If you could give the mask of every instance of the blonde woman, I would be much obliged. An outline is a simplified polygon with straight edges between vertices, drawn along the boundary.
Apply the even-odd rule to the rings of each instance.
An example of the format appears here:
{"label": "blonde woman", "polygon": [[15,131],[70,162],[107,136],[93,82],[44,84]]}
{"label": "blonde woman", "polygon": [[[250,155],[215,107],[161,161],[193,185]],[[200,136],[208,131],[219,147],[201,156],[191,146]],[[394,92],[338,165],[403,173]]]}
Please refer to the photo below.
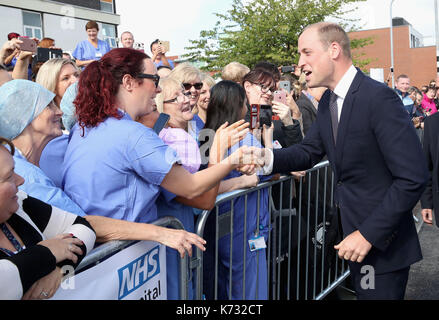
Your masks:
{"label": "blonde woman", "polygon": [[203,84],[201,81],[201,74],[200,70],[189,63],[183,63],[175,67],[168,77],[172,78],[182,83],[184,90],[185,94],[191,92],[189,97],[192,110],[197,104]]}
{"label": "blonde woman", "polygon": [[53,59],[44,63],[41,67],[36,78],[36,82],[48,90],[52,92],[56,95],[54,99],[55,103],[59,107],[62,98],[67,88],[72,84],[78,81],[80,73],[78,68],[73,61],[71,61],[64,59]]}
{"label": "blonde woman", "polygon": [[231,62],[223,68],[222,73],[222,79],[232,81],[241,84],[243,79],[246,74],[250,72],[250,68],[245,65],[242,64],[237,62]]}
{"label": "blonde woman", "polygon": [[[80,70],[73,61],[64,59],[51,59],[42,65],[37,75],[36,82],[46,89],[55,94],[54,102],[57,108],[60,109],[61,101],[68,87],[77,82],[80,75]],[[46,175],[50,177],[57,187],[61,188],[62,175],[61,172],[61,166],[68,143],[68,134],[63,134],[50,141],[41,154],[40,163],[40,167]]]}

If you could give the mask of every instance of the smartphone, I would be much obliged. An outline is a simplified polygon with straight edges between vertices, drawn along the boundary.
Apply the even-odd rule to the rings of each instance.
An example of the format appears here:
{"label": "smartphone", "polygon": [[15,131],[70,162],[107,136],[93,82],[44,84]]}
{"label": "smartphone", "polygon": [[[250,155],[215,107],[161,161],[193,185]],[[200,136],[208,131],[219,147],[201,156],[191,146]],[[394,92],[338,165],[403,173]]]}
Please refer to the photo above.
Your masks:
{"label": "smartphone", "polygon": [[270,105],[260,105],[259,120],[260,129],[261,127],[262,129],[264,124],[269,127],[271,127],[273,117],[272,108]]}
{"label": "smartphone", "polygon": [[286,91],[280,90],[279,91],[275,91],[273,95],[273,101],[277,101],[286,105],[287,103],[287,98]]}
{"label": "smartphone", "polygon": [[26,51],[36,53],[37,51],[37,44],[33,39],[26,37],[19,37],[18,39],[24,43],[20,44],[20,48],[22,51]]}
{"label": "smartphone", "polygon": [[295,67],[293,66],[285,66],[281,67],[281,72],[284,73],[291,73],[295,72]]}
{"label": "smartphone", "polygon": [[290,81],[280,81],[279,84],[279,88],[282,89],[283,89],[289,93],[291,92],[291,85]]}
{"label": "smartphone", "polygon": [[260,105],[256,104],[252,104],[250,107],[250,130],[256,129],[259,121],[259,119]]}
{"label": "smartphone", "polygon": [[163,41],[161,40],[157,43],[164,48],[165,53],[169,52],[170,50],[170,42],[168,41]]}
{"label": "smartphone", "polygon": [[153,128],[154,131],[158,136],[161,131],[167,124],[170,118],[170,117],[168,114],[164,113],[160,113],[159,117],[156,121]]}

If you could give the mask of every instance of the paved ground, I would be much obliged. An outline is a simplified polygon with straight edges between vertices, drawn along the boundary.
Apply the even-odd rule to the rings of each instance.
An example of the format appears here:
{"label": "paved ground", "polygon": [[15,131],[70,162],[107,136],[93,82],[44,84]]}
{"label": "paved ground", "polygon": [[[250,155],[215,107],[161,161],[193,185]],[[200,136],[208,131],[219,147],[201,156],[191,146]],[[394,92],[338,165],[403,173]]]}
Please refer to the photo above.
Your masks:
{"label": "paved ground", "polygon": [[[420,205],[418,204],[414,211],[414,214],[417,219],[416,225],[418,232],[423,254],[423,260],[412,266],[410,271],[405,300],[439,300],[439,229],[435,226],[430,226],[423,223],[422,218]],[[350,292],[339,287],[329,299],[334,299],[334,294],[338,300],[356,300],[355,296]]]}
{"label": "paved ground", "polygon": [[[439,228],[422,223],[418,225],[420,229],[419,236],[424,259],[411,267],[405,300],[439,300]],[[420,215],[420,209],[418,209],[416,213]]]}

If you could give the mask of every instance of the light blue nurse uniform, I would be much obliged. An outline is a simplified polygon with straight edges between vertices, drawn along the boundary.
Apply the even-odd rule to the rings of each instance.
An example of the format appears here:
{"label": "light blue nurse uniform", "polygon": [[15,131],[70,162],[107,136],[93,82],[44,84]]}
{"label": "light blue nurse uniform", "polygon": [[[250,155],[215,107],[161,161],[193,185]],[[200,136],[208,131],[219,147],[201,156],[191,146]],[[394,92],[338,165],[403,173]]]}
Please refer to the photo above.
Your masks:
{"label": "light blue nurse uniform", "polygon": [[[269,193],[267,189],[260,190],[259,213],[259,222],[258,219],[258,190],[247,195],[247,213],[246,234],[244,234],[245,218],[245,196],[238,197],[233,202],[233,216],[232,283],[232,296],[229,298],[230,248],[230,234],[219,239],[218,246],[219,257],[218,274],[218,299],[242,300],[244,291],[243,281],[244,277],[244,235],[246,235],[245,252],[246,261],[245,266],[245,300],[268,300],[266,249],[251,252],[248,241],[256,235],[263,237],[267,245],[269,229]],[[238,144],[234,145],[229,151],[229,155],[239,147],[245,145],[249,146],[262,147],[258,140],[251,134],[247,134],[245,138]],[[231,211],[231,203],[228,201],[219,206],[219,216]],[[236,171],[232,171],[224,180],[239,177],[243,174]],[[270,180],[271,176],[258,175],[260,182]]]}
{"label": "light blue nurse uniform", "polygon": [[63,187],[65,191],[87,214],[98,215],[128,221],[150,223],[157,219],[157,210],[155,202],[160,192],[160,185],[172,167],[178,160],[176,153],[161,140],[153,130],[132,120],[128,114],[122,112],[120,121],[112,116],[96,127],[82,129],[76,124],[72,130],[71,139],[68,145],[63,164]]}
{"label": "light blue nurse uniform", "polygon": [[98,46],[96,49],[87,39],[79,43],[78,44],[72,54],[75,59],[83,61],[92,60],[100,60],[105,54],[111,50],[111,49],[107,42],[98,39]]}
{"label": "light blue nurse uniform", "polygon": [[69,135],[64,134],[50,141],[43,150],[42,154],[40,158],[39,165],[41,169],[45,174],[58,188],[62,188],[62,166],[69,139]]}
{"label": "light blue nurse uniform", "polygon": [[40,168],[31,163],[25,158],[21,154],[17,149],[14,155],[15,167],[14,171],[18,174],[23,177],[25,181],[23,185],[19,186],[19,189],[25,192],[29,195],[62,210],[81,216],[85,215],[84,211],[75,203],[59,188],[48,178]]}

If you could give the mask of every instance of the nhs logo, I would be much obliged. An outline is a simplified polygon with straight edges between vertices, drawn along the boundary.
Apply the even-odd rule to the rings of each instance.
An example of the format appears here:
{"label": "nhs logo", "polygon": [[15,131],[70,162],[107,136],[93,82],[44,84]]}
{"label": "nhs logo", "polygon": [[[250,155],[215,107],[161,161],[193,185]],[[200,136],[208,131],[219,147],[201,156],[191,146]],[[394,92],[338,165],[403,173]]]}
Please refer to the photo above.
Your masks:
{"label": "nhs logo", "polygon": [[119,290],[118,299],[120,300],[124,298],[128,295],[133,292],[154,277],[160,273],[160,262],[159,258],[160,248],[161,247],[157,246],[135,260],[123,267],[118,270],[119,282]]}

